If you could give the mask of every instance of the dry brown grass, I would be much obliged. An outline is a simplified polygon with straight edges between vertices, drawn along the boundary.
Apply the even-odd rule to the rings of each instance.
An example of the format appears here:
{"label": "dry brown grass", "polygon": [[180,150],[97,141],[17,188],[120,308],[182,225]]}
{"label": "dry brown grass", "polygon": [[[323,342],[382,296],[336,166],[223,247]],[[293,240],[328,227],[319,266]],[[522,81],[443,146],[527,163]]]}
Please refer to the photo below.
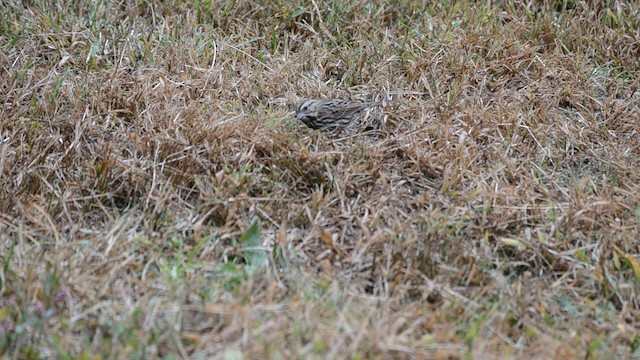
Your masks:
{"label": "dry brown grass", "polygon": [[[0,132],[0,354],[16,358],[342,358],[626,358],[639,355],[640,213],[640,8],[636,2],[556,1],[463,1],[424,5],[409,1],[253,1],[81,2],[70,7],[39,0],[10,1],[0,4],[1,123]],[[368,99],[391,97],[399,102],[383,110],[384,130],[343,139],[307,129],[292,117],[291,106],[304,97],[349,97]]]}

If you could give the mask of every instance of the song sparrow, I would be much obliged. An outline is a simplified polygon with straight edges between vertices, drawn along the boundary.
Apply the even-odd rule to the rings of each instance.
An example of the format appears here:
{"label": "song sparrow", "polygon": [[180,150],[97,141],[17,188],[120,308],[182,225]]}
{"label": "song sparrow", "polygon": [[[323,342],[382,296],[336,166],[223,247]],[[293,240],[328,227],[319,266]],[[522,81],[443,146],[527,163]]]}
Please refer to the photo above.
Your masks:
{"label": "song sparrow", "polygon": [[331,128],[345,128],[353,123],[361,120],[364,116],[368,108],[382,105],[382,102],[358,102],[347,99],[307,99],[298,104],[296,108],[296,118],[312,129]]}

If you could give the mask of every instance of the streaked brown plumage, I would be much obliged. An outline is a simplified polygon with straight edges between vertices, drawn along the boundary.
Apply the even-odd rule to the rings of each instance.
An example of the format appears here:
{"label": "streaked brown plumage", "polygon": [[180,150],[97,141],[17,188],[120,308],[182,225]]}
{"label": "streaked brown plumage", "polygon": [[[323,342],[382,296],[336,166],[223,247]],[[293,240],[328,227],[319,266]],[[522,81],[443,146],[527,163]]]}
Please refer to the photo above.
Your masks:
{"label": "streaked brown plumage", "polygon": [[296,118],[312,129],[335,128],[344,128],[362,119],[368,108],[382,105],[382,102],[358,102],[347,99],[307,99],[298,104],[296,108]]}

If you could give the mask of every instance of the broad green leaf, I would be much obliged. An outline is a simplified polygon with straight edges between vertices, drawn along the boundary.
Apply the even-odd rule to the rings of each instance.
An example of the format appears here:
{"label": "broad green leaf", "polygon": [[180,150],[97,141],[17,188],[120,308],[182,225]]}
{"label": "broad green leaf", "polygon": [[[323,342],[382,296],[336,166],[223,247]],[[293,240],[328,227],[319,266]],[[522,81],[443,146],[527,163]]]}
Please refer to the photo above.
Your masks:
{"label": "broad green leaf", "polygon": [[248,264],[255,267],[260,267],[268,265],[268,260],[266,250],[262,247],[262,243],[260,237],[260,223],[258,217],[254,217],[249,227],[242,235],[239,240],[241,245],[243,246],[243,256]]}

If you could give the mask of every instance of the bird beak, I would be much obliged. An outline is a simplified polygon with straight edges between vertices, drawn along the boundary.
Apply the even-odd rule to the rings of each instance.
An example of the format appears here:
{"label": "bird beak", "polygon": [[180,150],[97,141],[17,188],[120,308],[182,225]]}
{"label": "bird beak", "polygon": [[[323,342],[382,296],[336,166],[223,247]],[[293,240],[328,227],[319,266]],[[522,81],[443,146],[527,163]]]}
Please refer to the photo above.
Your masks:
{"label": "bird beak", "polygon": [[303,116],[303,114],[301,113],[297,113],[296,116],[296,117],[299,121]]}

